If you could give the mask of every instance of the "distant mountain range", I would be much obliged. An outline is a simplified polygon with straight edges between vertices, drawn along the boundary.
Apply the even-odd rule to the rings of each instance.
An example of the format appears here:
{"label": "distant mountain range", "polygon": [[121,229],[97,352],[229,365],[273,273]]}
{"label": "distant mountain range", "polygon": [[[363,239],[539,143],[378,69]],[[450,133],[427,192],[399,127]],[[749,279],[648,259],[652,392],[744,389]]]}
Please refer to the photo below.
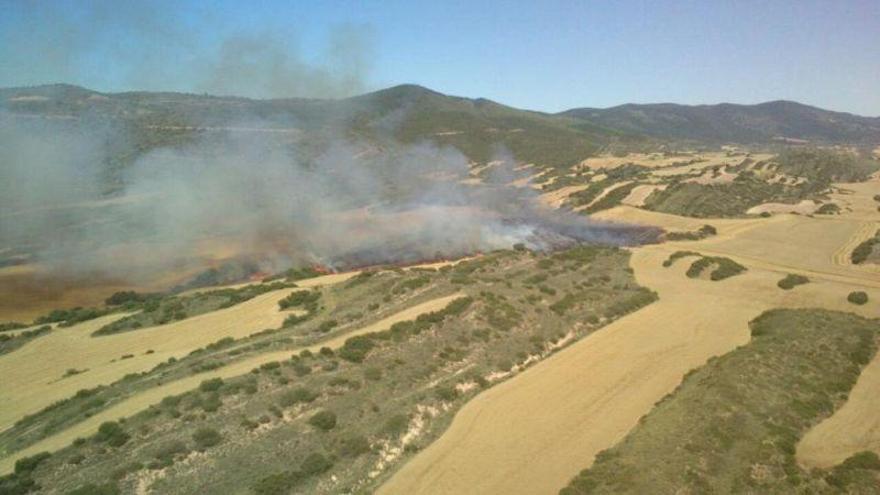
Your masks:
{"label": "distant mountain range", "polygon": [[863,117],[847,113],[829,111],[795,102],[781,100],[752,105],[723,104],[694,106],[671,104],[628,104],[606,109],[581,108],[565,111],[560,114],[626,132],[664,138],[671,138],[713,142],[733,142],[746,143],[788,139],[825,142],[877,142],[880,137],[880,118]]}
{"label": "distant mountain range", "polygon": [[604,148],[650,146],[666,141],[705,143],[770,144],[774,142],[880,144],[880,119],[829,111],[789,101],[777,101],[753,105],[722,104],[693,106],[670,104],[629,104],[605,109],[581,108],[553,114],[518,109],[480,98],[474,99],[446,95],[417,85],[401,85],[346,99],[328,100],[294,98],[267,100],[162,92],[102,93],[71,85],[55,85],[0,89],[0,107],[7,115],[52,117],[58,119],[116,119],[150,134],[147,147],[178,139],[192,128],[235,126],[241,129],[266,128],[287,129],[313,136],[342,135],[373,141],[379,146],[428,140],[454,146],[476,162],[488,161],[501,149],[507,148],[518,160],[550,166],[568,166]]}

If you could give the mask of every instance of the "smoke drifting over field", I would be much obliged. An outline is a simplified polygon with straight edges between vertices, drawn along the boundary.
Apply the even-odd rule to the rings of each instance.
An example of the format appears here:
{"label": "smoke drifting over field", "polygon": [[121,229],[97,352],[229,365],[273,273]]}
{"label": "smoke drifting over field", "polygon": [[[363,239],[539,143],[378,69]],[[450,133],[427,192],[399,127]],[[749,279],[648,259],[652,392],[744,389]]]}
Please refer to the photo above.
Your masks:
{"label": "smoke drifting over field", "polygon": [[122,171],[122,190],[106,195],[105,144],[117,138],[112,131],[74,131],[63,127],[39,125],[23,126],[20,121],[6,122],[0,129],[0,145],[6,165],[0,172],[0,182],[4,188],[0,202],[0,238],[3,246],[34,253],[37,259],[59,273],[86,273],[135,280],[202,259],[206,268],[221,258],[247,265],[248,271],[275,272],[297,265],[321,265],[333,269],[451,257],[522,244],[535,249],[557,248],[582,241],[627,244],[652,240],[653,233],[644,229],[605,225],[571,214],[538,208],[532,189],[511,187],[508,182],[519,176],[511,157],[501,150],[482,185],[464,185],[470,169],[467,158],[455,149],[427,143],[407,145],[389,142],[380,149],[374,144],[334,136],[320,153],[304,154],[297,140],[250,132],[207,133],[189,146],[151,150]]}

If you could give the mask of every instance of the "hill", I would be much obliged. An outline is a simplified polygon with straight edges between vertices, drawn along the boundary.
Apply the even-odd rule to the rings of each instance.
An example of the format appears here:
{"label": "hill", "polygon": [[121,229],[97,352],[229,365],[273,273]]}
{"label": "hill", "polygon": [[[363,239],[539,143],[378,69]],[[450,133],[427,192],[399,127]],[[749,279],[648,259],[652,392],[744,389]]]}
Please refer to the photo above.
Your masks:
{"label": "hill", "polygon": [[829,111],[795,102],[779,100],[753,105],[722,104],[690,106],[666,103],[662,104],[627,104],[606,109],[584,108],[572,109],[559,114],[625,132],[657,137],[712,142],[763,143],[774,141],[804,140],[813,142],[834,143],[844,142],[855,143],[862,142],[875,143],[880,141],[880,118],[863,117],[847,113]]}
{"label": "hill", "polygon": [[[474,162],[486,163],[503,148],[509,150],[519,161],[551,166],[570,166],[593,154],[604,144],[622,139],[640,139],[563,116],[520,110],[484,99],[472,99],[445,95],[416,85],[402,85],[346,99],[326,100],[296,98],[268,100],[161,92],[100,93],[75,86],[59,84],[26,88],[0,89],[0,107],[8,117],[47,117],[55,120],[89,122],[112,120],[117,127],[123,123],[137,138],[136,152],[158,146],[172,144],[192,134],[215,128],[234,128],[239,131],[288,131],[299,136],[300,141],[319,142],[341,135],[370,142],[381,148],[427,140],[456,147]],[[133,155],[130,149],[120,154]]]}

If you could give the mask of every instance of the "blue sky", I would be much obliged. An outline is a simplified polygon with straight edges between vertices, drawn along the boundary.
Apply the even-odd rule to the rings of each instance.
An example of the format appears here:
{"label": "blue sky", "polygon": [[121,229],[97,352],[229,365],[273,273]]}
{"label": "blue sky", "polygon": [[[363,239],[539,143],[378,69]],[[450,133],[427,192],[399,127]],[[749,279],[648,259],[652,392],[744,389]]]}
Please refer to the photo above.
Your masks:
{"label": "blue sky", "polygon": [[244,94],[250,96],[337,96],[404,83],[417,83],[448,94],[487,98],[518,107],[548,111],[584,106],[606,107],[629,102],[750,103],[783,98],[864,115],[880,115],[880,0],[796,1],[589,1],[575,2],[449,1],[199,2],[133,1],[105,2],[4,0],[0,24],[0,86],[68,82],[106,91],[141,89]]}

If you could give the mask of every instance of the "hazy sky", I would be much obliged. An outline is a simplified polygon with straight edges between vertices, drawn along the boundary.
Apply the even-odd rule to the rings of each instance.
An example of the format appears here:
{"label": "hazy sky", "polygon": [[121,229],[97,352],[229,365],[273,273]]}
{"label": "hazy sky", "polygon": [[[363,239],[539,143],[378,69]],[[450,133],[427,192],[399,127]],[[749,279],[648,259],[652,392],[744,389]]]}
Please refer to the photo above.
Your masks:
{"label": "hazy sky", "polygon": [[0,0],[0,87],[65,81],[104,91],[148,89],[270,96],[341,96],[402,83],[417,83],[448,94],[487,98],[518,107],[548,111],[584,106],[606,107],[628,102],[753,103],[776,99],[790,99],[830,109],[880,116],[880,0],[644,1],[433,1],[315,1],[113,2]]}

